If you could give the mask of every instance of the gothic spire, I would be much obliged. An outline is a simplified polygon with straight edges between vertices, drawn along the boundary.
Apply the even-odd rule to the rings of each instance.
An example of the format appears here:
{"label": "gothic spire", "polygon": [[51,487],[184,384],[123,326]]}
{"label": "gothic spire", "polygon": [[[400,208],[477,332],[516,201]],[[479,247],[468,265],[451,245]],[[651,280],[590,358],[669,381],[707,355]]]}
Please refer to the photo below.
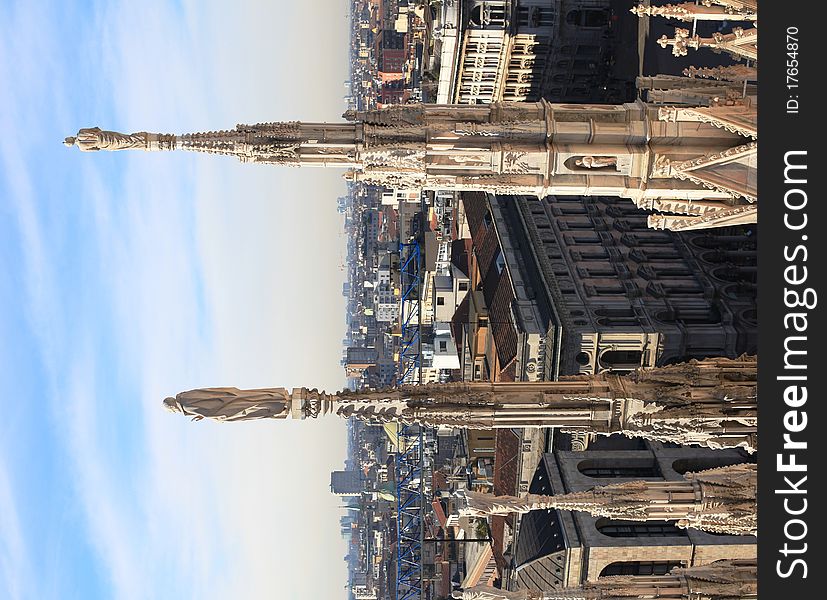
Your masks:
{"label": "gothic spire", "polygon": [[416,423],[427,426],[443,425],[476,429],[523,427],[556,427],[568,432],[587,432],[608,435],[617,433],[659,441],[701,445],[712,448],[741,447],[751,452],[756,451],[757,403],[756,389],[757,361],[755,357],[744,356],[738,359],[708,359],[635,372],[624,377],[611,373],[563,378],[559,381],[499,383],[454,383],[405,386],[378,391],[344,392],[333,394],[301,388],[288,392],[282,389],[245,391],[234,388],[213,388],[184,392],[164,402],[168,407],[186,415],[225,421],[247,418],[268,418],[266,414],[237,413],[250,407],[243,400],[257,401],[268,391],[285,405],[274,418],[312,418],[328,414],[376,422]]}
{"label": "gothic spire", "polygon": [[595,516],[619,520],[644,521],[674,521],[677,527],[685,528],[689,527],[710,532],[738,535],[755,535],[757,528],[757,470],[755,464],[745,463],[693,473],[686,473],[683,481],[656,481],[640,480],[595,487],[585,491],[553,495],[499,496],[467,490],[459,492],[464,504],[459,511],[461,516],[482,516],[505,515],[544,509],[583,511]]}

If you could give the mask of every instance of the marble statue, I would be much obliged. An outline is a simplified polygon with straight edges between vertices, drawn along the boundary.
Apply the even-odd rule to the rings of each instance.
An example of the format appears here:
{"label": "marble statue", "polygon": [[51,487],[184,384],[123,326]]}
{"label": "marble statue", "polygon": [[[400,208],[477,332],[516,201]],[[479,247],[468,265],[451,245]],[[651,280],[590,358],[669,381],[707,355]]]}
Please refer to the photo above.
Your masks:
{"label": "marble statue", "polygon": [[196,421],[207,418],[219,421],[238,421],[268,418],[286,418],[289,412],[290,396],[286,390],[275,388],[252,390],[241,390],[230,387],[206,388],[180,393],[175,397],[169,397],[164,400],[164,405],[167,410],[193,417],[192,421]]}
{"label": "marble statue", "polygon": [[81,151],[88,152],[104,150],[111,151],[130,149],[145,149],[147,145],[147,133],[141,132],[130,134],[124,134],[112,131],[103,130],[98,127],[80,129],[75,136],[65,137],[64,146],[77,146]]}
{"label": "marble statue", "polygon": [[598,169],[608,167],[617,167],[617,157],[607,156],[594,156],[586,155],[575,160],[575,165],[579,167],[591,169]]}

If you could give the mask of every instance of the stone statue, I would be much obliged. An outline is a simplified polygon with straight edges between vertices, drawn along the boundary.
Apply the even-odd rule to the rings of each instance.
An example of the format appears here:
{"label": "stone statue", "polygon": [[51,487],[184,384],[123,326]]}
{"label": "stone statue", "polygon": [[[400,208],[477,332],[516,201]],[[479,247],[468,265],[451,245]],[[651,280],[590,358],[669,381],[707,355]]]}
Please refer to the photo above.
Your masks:
{"label": "stone statue", "polygon": [[238,421],[268,418],[286,418],[289,412],[290,402],[290,394],[282,388],[273,388],[253,390],[241,390],[231,387],[224,388],[207,388],[183,392],[174,397],[169,397],[164,400],[164,405],[167,410],[193,417],[193,421],[208,418],[219,421]]}
{"label": "stone statue", "polygon": [[65,137],[64,144],[69,147],[76,146],[82,151],[87,152],[103,150],[112,151],[130,149],[147,149],[147,132],[141,132],[130,134],[124,134],[116,132],[103,130],[98,127],[80,129],[75,137]]}
{"label": "stone statue", "polygon": [[[314,389],[296,388],[290,394],[282,388],[245,390],[218,388],[186,392],[166,402],[177,412],[228,420],[221,411],[214,413],[215,404],[208,404],[208,413],[200,413],[204,399],[233,401],[232,407],[255,405],[264,400],[276,400],[280,407],[274,411],[234,413],[232,419],[245,418],[314,418],[328,414],[374,422],[416,423],[430,427],[449,426],[483,430],[507,427],[558,427],[564,431],[606,435],[617,433],[658,441],[700,445],[713,448],[741,447],[750,452],[757,452],[757,357],[744,356],[737,359],[716,358],[642,370],[623,376],[607,372],[589,376],[576,376],[555,381],[529,382],[459,382],[398,387],[374,391],[344,392],[329,394]],[[176,402],[191,411],[178,410]]]}
{"label": "stone statue", "polygon": [[575,165],[579,167],[590,169],[598,169],[608,167],[617,167],[617,157],[609,156],[594,156],[586,155],[575,160]]}

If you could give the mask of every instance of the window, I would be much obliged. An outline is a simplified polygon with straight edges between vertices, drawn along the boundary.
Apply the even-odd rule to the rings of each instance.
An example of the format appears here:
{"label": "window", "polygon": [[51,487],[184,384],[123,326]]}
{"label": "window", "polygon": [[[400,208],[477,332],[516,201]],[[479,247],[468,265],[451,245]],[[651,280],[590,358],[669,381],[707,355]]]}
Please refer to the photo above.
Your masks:
{"label": "window", "polygon": [[442,296],[438,296],[437,299],[437,305],[440,306],[444,306],[445,304],[445,298]]}
{"label": "window", "polygon": [[630,370],[641,366],[642,350],[610,350],[602,353],[599,357],[599,362],[600,366],[606,369],[617,370]]}
{"label": "window", "polygon": [[682,529],[675,526],[672,522],[666,521],[652,521],[642,522],[619,520],[614,520],[602,518],[596,521],[595,526],[601,534],[611,537],[622,538],[645,537],[686,537],[688,533],[686,529]]}
{"label": "window", "polygon": [[606,566],[600,573],[599,577],[613,576],[618,575],[666,575],[674,568],[684,566],[680,561],[626,561],[624,562],[613,562]]}
{"label": "window", "polygon": [[577,467],[582,474],[593,478],[658,478],[662,479],[662,475],[656,462],[652,459],[589,459],[580,461]]}
{"label": "window", "polygon": [[440,352],[447,352],[447,341],[442,340],[440,341],[439,342],[439,348]]}
{"label": "window", "polygon": [[469,288],[469,283],[465,281],[462,281],[458,283],[458,290],[461,291],[467,291]]}

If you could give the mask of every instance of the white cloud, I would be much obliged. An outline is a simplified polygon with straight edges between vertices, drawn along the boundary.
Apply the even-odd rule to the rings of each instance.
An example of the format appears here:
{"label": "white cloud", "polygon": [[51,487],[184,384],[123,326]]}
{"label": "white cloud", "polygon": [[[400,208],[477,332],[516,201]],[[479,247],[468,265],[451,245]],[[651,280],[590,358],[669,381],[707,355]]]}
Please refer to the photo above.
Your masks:
{"label": "white cloud", "polygon": [[0,590],[5,598],[12,600],[24,597],[24,593],[32,585],[32,575],[30,559],[18,513],[18,506],[19,502],[15,497],[9,470],[1,457],[7,455],[5,447],[0,457],[0,583]]}

